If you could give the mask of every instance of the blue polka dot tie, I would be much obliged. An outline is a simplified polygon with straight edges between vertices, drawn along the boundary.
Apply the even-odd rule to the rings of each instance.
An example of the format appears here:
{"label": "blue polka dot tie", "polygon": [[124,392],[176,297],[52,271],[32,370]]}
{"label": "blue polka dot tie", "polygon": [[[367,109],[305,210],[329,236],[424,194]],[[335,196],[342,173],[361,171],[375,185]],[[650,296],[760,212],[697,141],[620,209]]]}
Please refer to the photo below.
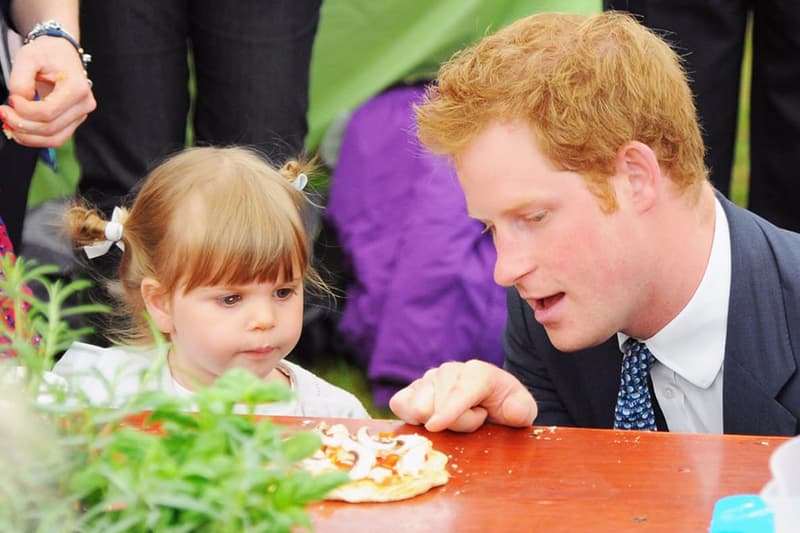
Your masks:
{"label": "blue polka dot tie", "polygon": [[620,387],[615,412],[614,429],[627,429],[651,431],[656,431],[655,416],[650,391],[648,387],[648,375],[655,358],[645,345],[633,338],[629,338],[623,345],[624,352],[621,371]]}

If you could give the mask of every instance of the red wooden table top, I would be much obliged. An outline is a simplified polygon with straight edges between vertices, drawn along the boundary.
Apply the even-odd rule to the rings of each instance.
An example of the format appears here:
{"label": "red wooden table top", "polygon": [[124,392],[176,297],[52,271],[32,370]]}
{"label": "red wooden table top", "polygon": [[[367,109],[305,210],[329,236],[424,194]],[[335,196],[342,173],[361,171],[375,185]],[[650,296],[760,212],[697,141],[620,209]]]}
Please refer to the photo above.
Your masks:
{"label": "red wooden table top", "polygon": [[[448,455],[451,478],[448,484],[411,499],[394,503],[356,504],[337,502],[321,502],[308,507],[317,532],[464,531],[669,531],[674,532],[707,531],[716,500],[733,494],[758,493],[770,477],[768,460],[775,447],[787,439],[774,437],[633,432],[552,427],[514,429],[490,424],[471,434],[425,432],[423,428],[387,420],[331,420],[355,429],[366,423],[372,430],[426,434],[437,448]],[[273,417],[276,422],[291,426],[314,427],[320,419]]]}

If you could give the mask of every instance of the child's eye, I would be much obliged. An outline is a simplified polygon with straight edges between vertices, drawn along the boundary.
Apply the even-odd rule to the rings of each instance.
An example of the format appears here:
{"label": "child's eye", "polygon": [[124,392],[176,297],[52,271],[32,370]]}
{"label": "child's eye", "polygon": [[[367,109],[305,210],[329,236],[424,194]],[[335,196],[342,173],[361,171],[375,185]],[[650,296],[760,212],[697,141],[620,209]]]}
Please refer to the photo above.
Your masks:
{"label": "child's eye", "polygon": [[241,296],[237,294],[230,294],[232,295],[227,295],[220,298],[219,300],[223,305],[230,306],[234,305],[241,300]]}
{"label": "child's eye", "polygon": [[283,300],[290,298],[297,291],[292,287],[285,287],[276,290],[275,295],[278,299]]}

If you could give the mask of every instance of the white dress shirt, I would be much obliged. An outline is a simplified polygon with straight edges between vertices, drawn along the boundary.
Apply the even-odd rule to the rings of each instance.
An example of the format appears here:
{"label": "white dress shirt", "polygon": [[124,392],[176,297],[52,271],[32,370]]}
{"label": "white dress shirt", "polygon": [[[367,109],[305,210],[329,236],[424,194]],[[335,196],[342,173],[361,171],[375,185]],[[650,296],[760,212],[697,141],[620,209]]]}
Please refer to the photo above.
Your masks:
{"label": "white dress shirt", "polygon": [[[701,282],[692,298],[676,317],[651,338],[642,340],[657,360],[650,371],[656,398],[671,432],[702,433],[723,433],[722,383],[731,275],[731,252],[728,222],[721,204],[715,199],[716,215],[713,242],[709,261]],[[629,336],[618,332],[620,348]]]}

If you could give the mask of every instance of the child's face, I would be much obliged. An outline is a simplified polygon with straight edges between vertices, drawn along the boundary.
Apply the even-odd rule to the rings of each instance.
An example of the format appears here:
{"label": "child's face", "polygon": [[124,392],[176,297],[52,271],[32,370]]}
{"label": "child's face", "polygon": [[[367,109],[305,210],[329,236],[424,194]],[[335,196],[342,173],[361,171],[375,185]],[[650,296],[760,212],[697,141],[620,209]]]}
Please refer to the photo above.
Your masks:
{"label": "child's face", "polygon": [[227,370],[236,367],[247,369],[266,379],[281,359],[288,355],[297,343],[301,333],[303,314],[303,279],[284,281],[279,279],[276,283],[260,282],[230,286],[203,286],[184,294],[181,290],[171,298],[170,309],[172,327],[169,333],[173,344],[170,360],[171,370],[180,383],[190,388],[198,382],[209,385]]}

